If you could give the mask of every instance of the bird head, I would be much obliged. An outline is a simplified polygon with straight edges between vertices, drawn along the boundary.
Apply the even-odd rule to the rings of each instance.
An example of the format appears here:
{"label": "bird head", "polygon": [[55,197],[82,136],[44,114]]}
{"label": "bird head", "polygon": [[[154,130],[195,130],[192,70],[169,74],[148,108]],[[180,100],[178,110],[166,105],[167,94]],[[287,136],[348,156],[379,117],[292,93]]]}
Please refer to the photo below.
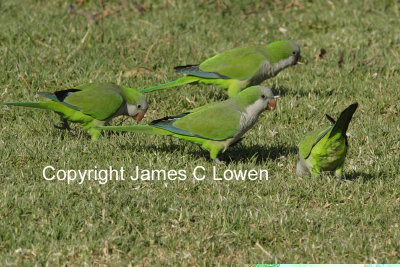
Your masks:
{"label": "bird head", "polygon": [[137,91],[133,89],[124,87],[126,88],[123,88],[125,96],[126,102],[126,113],[125,115],[131,116],[136,122],[140,122],[144,117],[144,116],[147,111],[148,107],[148,103],[144,95]]}
{"label": "bird head", "polygon": [[127,111],[129,116],[133,116],[132,117],[136,122],[140,122],[144,117],[145,113],[146,113],[148,108],[148,104],[145,98],[143,97],[139,102],[132,104],[127,103]]}
{"label": "bird head", "polygon": [[254,86],[247,88],[239,93],[235,98],[237,99],[238,103],[242,105],[242,107],[246,109],[246,113],[255,114],[259,114],[265,110],[272,110],[276,108],[276,101],[273,94],[271,89],[267,87],[261,86]]}
{"label": "bird head", "polygon": [[270,60],[270,63],[280,63],[285,65],[288,66],[296,65],[301,59],[300,46],[299,48],[298,44],[292,41],[277,41],[267,45],[268,56]]}

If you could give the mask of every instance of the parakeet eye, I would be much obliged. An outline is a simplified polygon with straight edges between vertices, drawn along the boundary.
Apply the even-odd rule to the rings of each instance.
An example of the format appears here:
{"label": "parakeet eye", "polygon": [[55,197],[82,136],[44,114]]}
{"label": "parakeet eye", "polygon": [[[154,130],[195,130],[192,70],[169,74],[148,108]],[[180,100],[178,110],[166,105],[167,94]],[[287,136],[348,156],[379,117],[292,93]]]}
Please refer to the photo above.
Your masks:
{"label": "parakeet eye", "polygon": [[293,50],[292,55],[295,55],[297,53],[294,51]]}
{"label": "parakeet eye", "polygon": [[140,104],[136,106],[138,107],[136,108],[139,108],[140,110],[141,106]]}
{"label": "parakeet eye", "polygon": [[265,95],[263,93],[261,96],[262,99],[265,99]]}

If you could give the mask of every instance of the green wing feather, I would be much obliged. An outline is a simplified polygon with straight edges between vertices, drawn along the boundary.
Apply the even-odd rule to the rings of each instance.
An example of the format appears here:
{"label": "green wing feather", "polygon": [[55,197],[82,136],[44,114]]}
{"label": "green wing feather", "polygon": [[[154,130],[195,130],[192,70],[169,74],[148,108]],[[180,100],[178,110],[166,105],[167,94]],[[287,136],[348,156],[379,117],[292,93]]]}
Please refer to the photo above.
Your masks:
{"label": "green wing feather", "polygon": [[82,83],[77,86],[73,87],[80,90],[107,90],[119,92],[121,91],[121,87],[115,84],[111,83]]}
{"label": "green wing feather", "polygon": [[107,87],[102,87],[86,88],[81,91],[72,94],[64,99],[64,102],[74,106],[78,107],[82,113],[89,115],[93,117],[98,120],[104,120],[110,117],[118,111],[124,101],[123,97],[119,92],[115,90],[111,90]]}
{"label": "green wing feather", "polygon": [[237,109],[228,108],[225,106],[219,106],[215,106],[207,107],[207,106],[201,109],[197,109],[196,112],[191,113],[175,121],[173,124],[174,127],[190,132],[196,135],[207,139],[216,140],[224,140],[229,138],[233,136],[237,132],[240,122],[241,114]]}
{"label": "green wing feather", "polygon": [[200,70],[207,72],[216,72],[222,75],[235,79],[243,80],[251,78],[257,71],[264,60],[266,60],[267,55],[264,46],[256,46],[254,47],[250,47],[238,48],[226,51],[211,58],[206,60],[200,64]]}
{"label": "green wing feather", "polygon": [[300,154],[305,160],[309,156],[313,147],[332,129],[332,125],[324,130],[316,130],[310,133],[304,137],[300,143],[299,148]]}

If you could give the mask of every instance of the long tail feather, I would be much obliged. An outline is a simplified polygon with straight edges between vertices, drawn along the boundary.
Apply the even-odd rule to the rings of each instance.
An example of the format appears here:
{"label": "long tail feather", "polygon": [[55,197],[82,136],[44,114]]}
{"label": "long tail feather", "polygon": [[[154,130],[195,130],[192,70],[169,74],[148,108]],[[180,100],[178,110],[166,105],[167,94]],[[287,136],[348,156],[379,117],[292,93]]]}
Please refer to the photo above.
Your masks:
{"label": "long tail feather", "polygon": [[6,105],[19,106],[35,108],[51,110],[58,112],[64,112],[67,107],[64,105],[58,102],[52,101],[43,101],[41,102],[0,102],[0,105]]}
{"label": "long tail feather", "polygon": [[134,125],[130,126],[106,126],[96,127],[97,129],[104,130],[120,131],[133,132],[148,134],[165,135],[172,135],[172,133],[168,131],[150,126],[148,125]]}
{"label": "long tail feather", "polygon": [[153,92],[151,91],[161,90],[169,88],[186,84],[198,81],[201,79],[199,77],[189,76],[185,76],[176,80],[166,83],[150,87],[139,90],[139,92],[144,93]]}
{"label": "long tail feather", "polygon": [[354,103],[345,109],[340,115],[340,116],[336,122],[330,134],[330,137],[334,136],[339,133],[342,133],[340,134],[345,135],[347,131],[348,127],[353,115],[356,110],[358,106],[358,102]]}
{"label": "long tail feather", "polygon": [[5,105],[20,106],[35,108],[38,108],[47,109],[46,105],[43,104],[43,102],[0,102],[1,105]]}

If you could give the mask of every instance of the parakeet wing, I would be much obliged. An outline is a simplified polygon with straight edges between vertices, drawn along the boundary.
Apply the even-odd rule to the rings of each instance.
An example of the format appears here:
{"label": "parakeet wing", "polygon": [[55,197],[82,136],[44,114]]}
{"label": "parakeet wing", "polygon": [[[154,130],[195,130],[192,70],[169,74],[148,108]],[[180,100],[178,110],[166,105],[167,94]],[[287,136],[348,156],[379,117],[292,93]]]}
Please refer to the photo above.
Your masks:
{"label": "parakeet wing", "polygon": [[89,89],[81,91],[75,92],[66,97],[63,102],[78,107],[80,111],[95,118],[99,120],[104,120],[108,118],[118,111],[124,101],[123,97],[118,92],[104,88],[97,88],[95,89]]}
{"label": "parakeet wing", "polygon": [[203,74],[200,72],[196,72],[192,75],[207,78],[207,72],[212,72],[217,73],[226,77],[236,79],[243,80],[251,78],[257,71],[260,67],[261,63],[266,59],[265,48],[262,46],[254,46],[256,47],[238,48],[226,51],[211,58],[202,62],[199,66],[200,71],[206,72]]}
{"label": "parakeet wing", "polygon": [[233,136],[236,132],[239,126],[241,114],[239,111],[221,106],[214,106],[209,108],[199,109],[196,112],[184,114],[174,117],[167,118],[150,123],[152,126],[170,131],[178,134],[190,136],[194,136],[207,139],[216,140],[224,140]]}
{"label": "parakeet wing", "polygon": [[309,154],[310,154],[313,147],[332,129],[332,126],[322,131],[320,130],[316,130],[306,135],[300,143],[299,148],[300,154],[304,159],[308,158]]}

